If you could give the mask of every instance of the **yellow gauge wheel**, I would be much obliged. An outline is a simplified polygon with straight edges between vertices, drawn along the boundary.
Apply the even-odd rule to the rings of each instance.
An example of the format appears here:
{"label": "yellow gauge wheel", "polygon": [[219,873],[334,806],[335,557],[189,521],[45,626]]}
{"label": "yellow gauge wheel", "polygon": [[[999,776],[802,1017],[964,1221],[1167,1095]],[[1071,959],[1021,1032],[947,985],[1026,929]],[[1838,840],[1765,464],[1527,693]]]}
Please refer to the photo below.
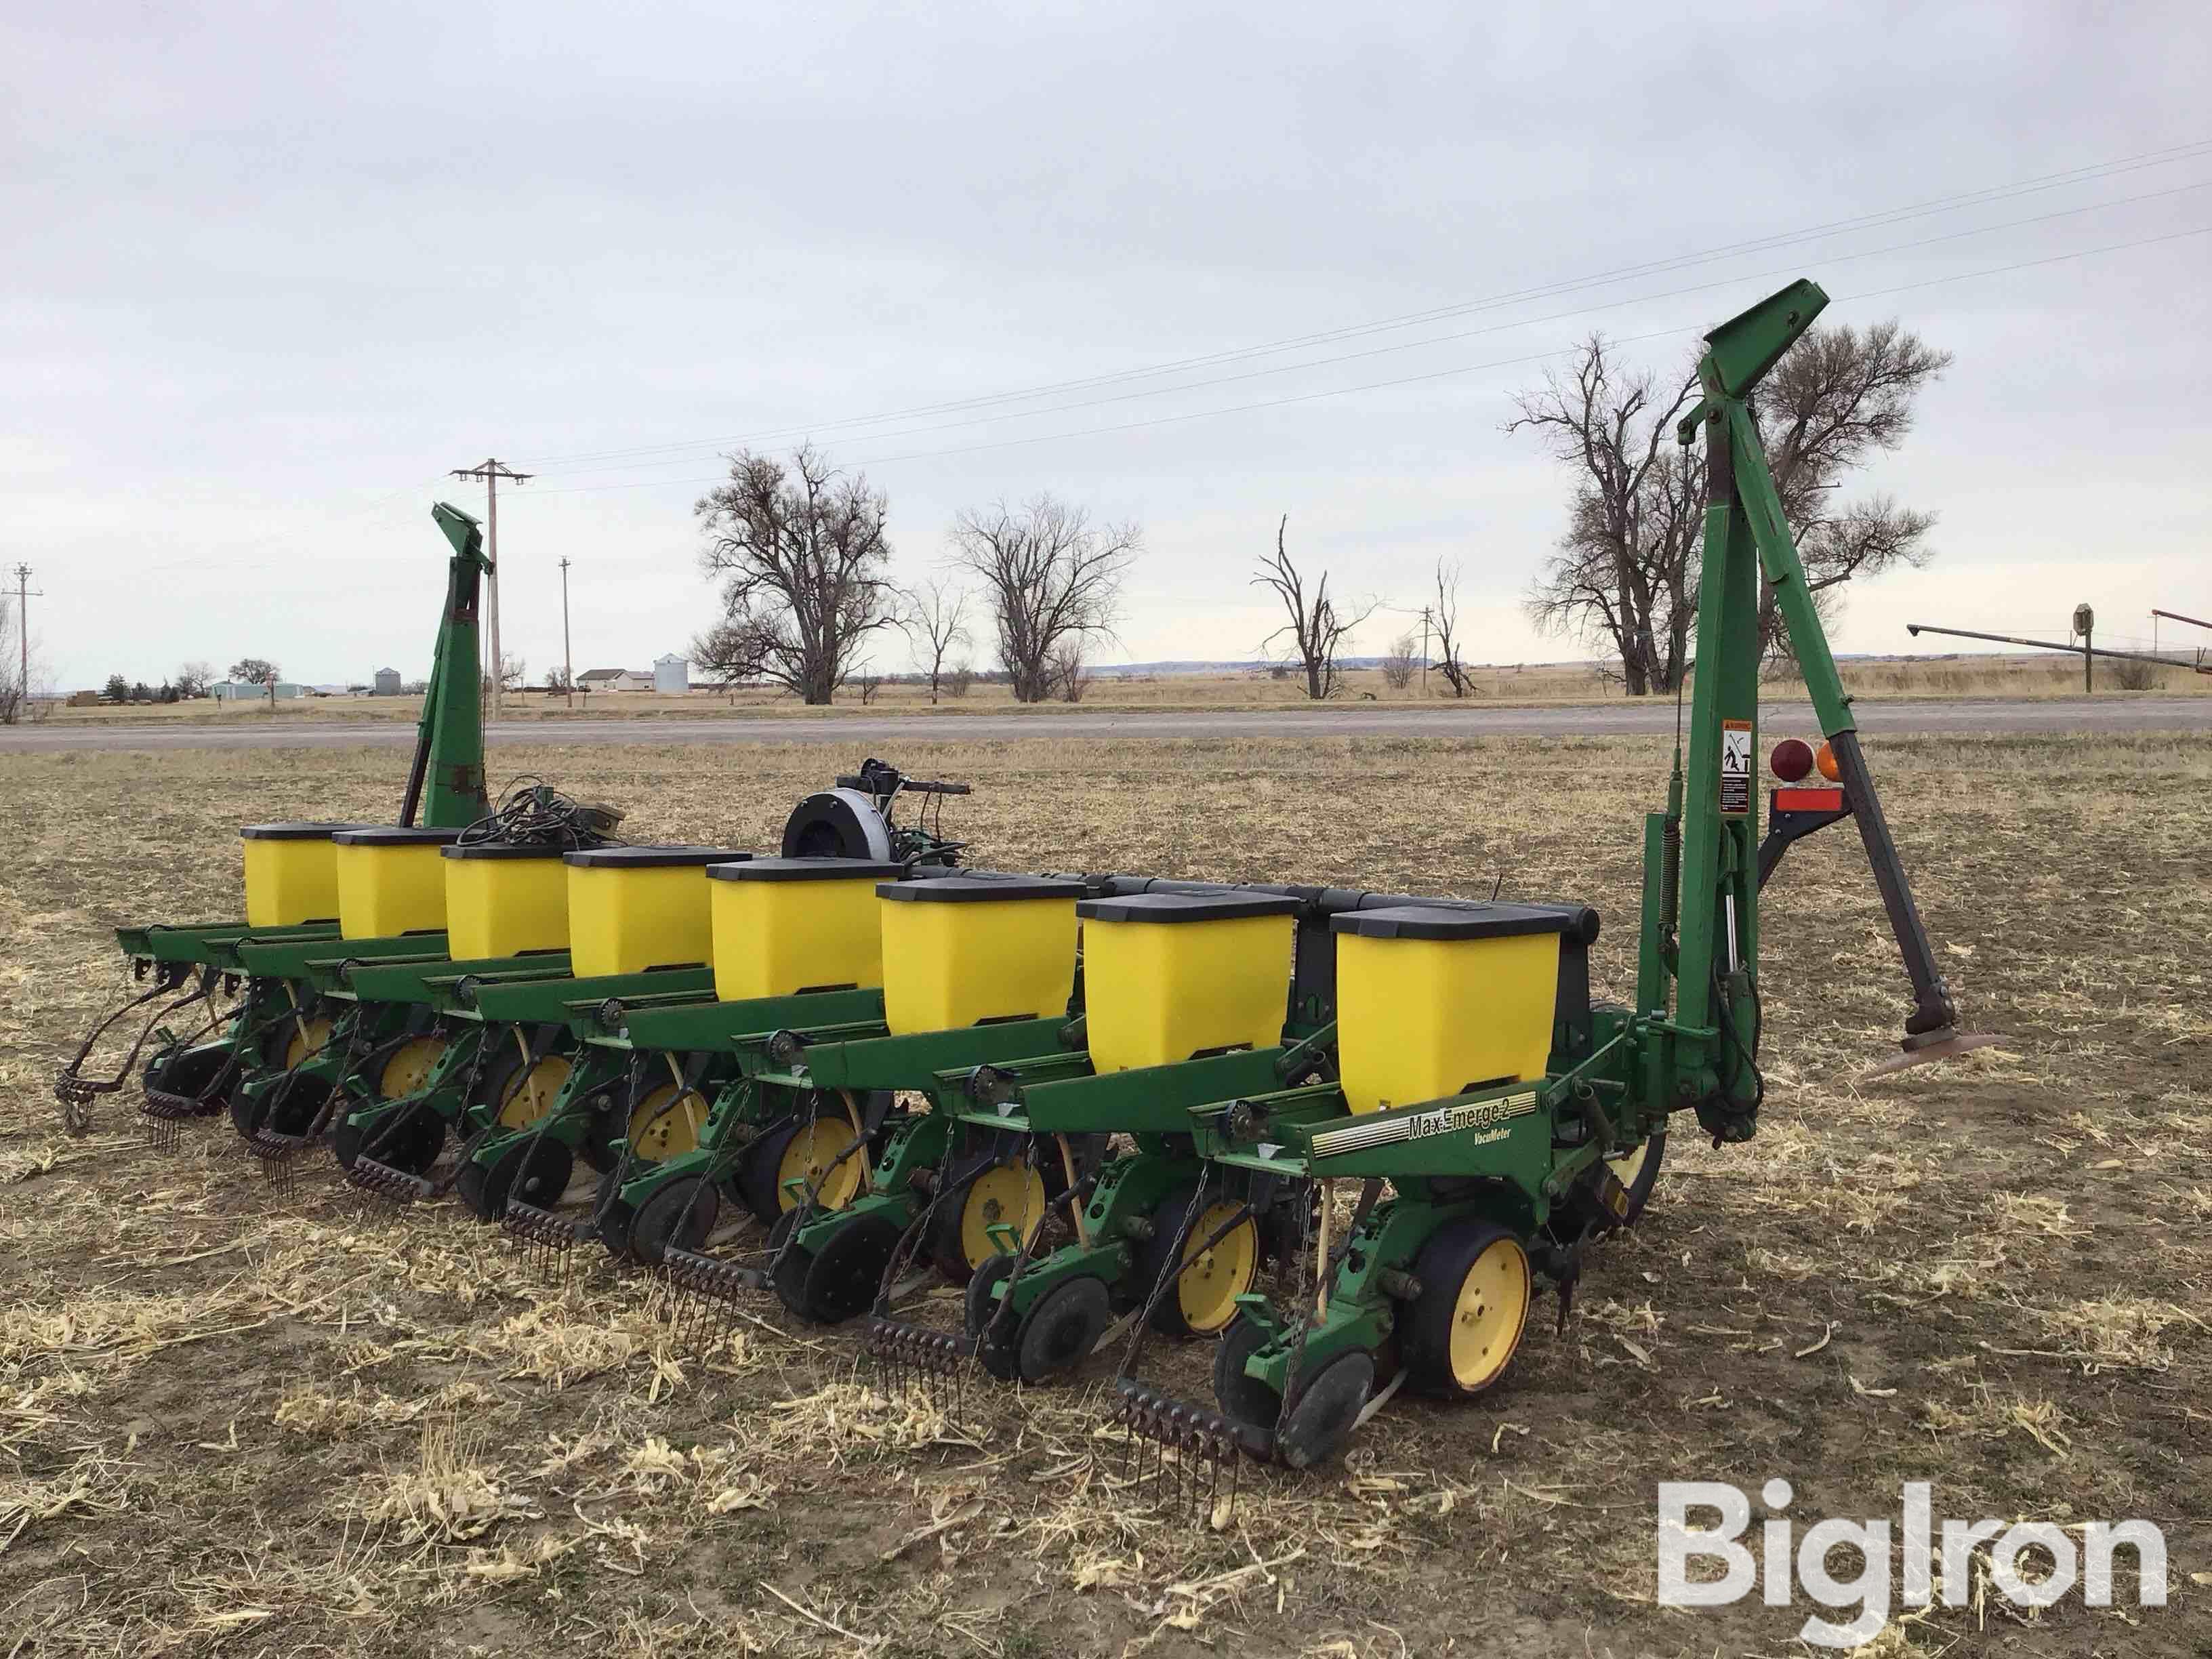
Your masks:
{"label": "yellow gauge wheel", "polygon": [[1501,1375],[1515,1353],[1522,1334],[1531,1299],[1531,1278],[1528,1255],[1519,1241],[1509,1237],[1499,1237],[1481,1250],[1462,1279],[1453,1314],[1449,1342],[1449,1360],[1455,1382],[1464,1393],[1474,1393],[1489,1386]]}
{"label": "yellow gauge wheel", "polygon": [[502,1128],[524,1129],[541,1121],[550,1110],[568,1081],[572,1066],[568,1058],[549,1056],[537,1060],[514,1085],[500,1108],[497,1121]]}
{"label": "yellow gauge wheel", "polygon": [[850,1124],[838,1119],[823,1118],[799,1124],[783,1150],[776,1173],[781,1206],[787,1210],[796,1204],[792,1182],[821,1182],[816,1202],[831,1211],[844,1209],[860,1187],[866,1166],[866,1152],[860,1152],[830,1167],[852,1143],[854,1133]]}
{"label": "yellow gauge wheel", "polygon": [[401,1100],[422,1090],[448,1046],[445,1038],[424,1036],[408,1042],[388,1059],[378,1077],[378,1092],[384,1100]]}
{"label": "yellow gauge wheel", "polygon": [[1212,1334],[1224,1328],[1237,1314],[1237,1297],[1249,1291],[1256,1275],[1259,1256],[1259,1231],[1255,1222],[1248,1217],[1200,1254],[1201,1247],[1243,1206],[1227,1200],[1208,1206],[1191,1224],[1182,1248],[1185,1267],[1176,1286],[1182,1319],[1194,1334]]}
{"label": "yellow gauge wheel", "polygon": [[697,1091],[681,1088],[673,1081],[659,1085],[641,1097],[629,1115],[625,1133],[634,1156],[659,1162],[694,1151],[699,1144],[699,1131],[704,1118],[704,1104]]}
{"label": "yellow gauge wheel", "polygon": [[1001,1251],[990,1229],[1002,1223],[1013,1228],[1017,1245],[1030,1234],[1044,1215],[1046,1195],[1042,1176],[1024,1162],[1002,1162],[986,1168],[969,1185],[963,1197],[960,1218],[961,1248],[970,1267],[976,1267]]}
{"label": "yellow gauge wheel", "polygon": [[319,1015],[304,1019],[294,1018],[283,1056],[285,1069],[295,1067],[319,1053],[328,1045],[332,1034],[333,1024],[330,1017]]}

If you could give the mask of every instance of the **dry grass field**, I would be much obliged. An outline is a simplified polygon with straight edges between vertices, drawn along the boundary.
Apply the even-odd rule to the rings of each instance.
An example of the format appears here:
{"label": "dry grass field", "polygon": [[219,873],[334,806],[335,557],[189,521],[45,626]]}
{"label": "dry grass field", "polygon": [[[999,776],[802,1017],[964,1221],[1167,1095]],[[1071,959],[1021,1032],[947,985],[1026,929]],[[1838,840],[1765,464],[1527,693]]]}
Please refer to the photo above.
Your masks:
{"label": "dry grass field", "polygon": [[[824,717],[866,707],[873,712],[929,712],[947,717],[1018,712],[1007,686],[977,683],[963,697],[947,695],[933,707],[926,684],[884,683],[864,705],[858,686],[848,687],[829,709],[809,710],[790,694],[761,686],[665,695],[650,692],[601,693],[569,700],[538,692],[508,693],[501,718],[555,721],[574,718],[700,718],[810,713]],[[1862,698],[2053,698],[2081,696],[2083,682],[2079,661],[2047,653],[2033,654],[1855,660],[1848,667],[1853,691]],[[1094,678],[1079,704],[1085,710],[1155,712],[1311,707],[1297,677],[1280,678],[1257,671],[1100,676]],[[419,714],[421,698],[334,696],[271,704],[262,701],[56,708],[48,718],[60,723],[130,721],[414,720]],[[1620,702],[1620,688],[1583,664],[1538,664],[1474,670],[1470,696],[1477,705],[1514,706]],[[1343,694],[1327,706],[1351,709],[1372,701],[1397,705],[1454,706],[1440,673],[1394,690],[1378,669],[1347,671]],[[2212,695],[2212,675],[2157,668],[2136,690],[2177,696]],[[1793,675],[1771,684],[1768,696],[1802,700],[1804,689]],[[2098,686],[2107,693],[2120,690],[2113,663],[2099,665]]]}
{"label": "dry grass field", "polygon": [[[1874,1653],[2203,1654],[2212,1613],[2212,757],[2162,738],[1890,741],[1872,757],[1961,1005],[2007,1047],[1860,1087],[1854,1073],[1891,1049],[1903,987],[1856,843],[1841,829],[1792,852],[1765,909],[1766,1111],[1754,1143],[1715,1152],[1682,1125],[1643,1224],[1595,1256],[1564,1334],[1543,1303],[1509,1382],[1470,1407],[1396,1401],[1324,1473],[1248,1476],[1237,1516],[1214,1530],[1150,1509],[1100,1430],[1104,1364],[1069,1388],[983,1392],[954,1419],[872,1395],[844,1336],[797,1330],[765,1299],[705,1353],[672,1343],[647,1282],[594,1262],[566,1294],[539,1286],[504,1239],[446,1204],[399,1214],[373,1207],[318,1164],[283,1199],[206,1124],[167,1157],[143,1146],[119,1097],[86,1139],[62,1133],[49,1083],[76,1035],[125,988],[106,929],[124,921],[207,921],[237,912],[239,822],[390,813],[402,760],[345,751],[0,755],[0,1653],[1053,1656],[1789,1655],[1810,1604],[1675,1612],[1655,1605],[1652,1516],[1662,1479],[1790,1480],[1796,1516],[1896,1516],[1900,1481],[1932,1480],[1938,1516],[2159,1521],[2172,1553],[2169,1607],[2087,1611],[2075,1595],[2033,1617],[1992,1595],[1893,1623]],[[977,786],[950,816],[995,866],[1127,870],[1580,899],[1604,912],[1601,988],[1628,983],[1641,813],[1663,793],[1662,743],[1595,740],[916,744],[890,759]],[[629,805],[635,836],[764,844],[827,750],[732,746],[500,749],[495,781],[524,771]],[[1153,1344],[1156,1374],[1203,1398],[1204,1354]]]}

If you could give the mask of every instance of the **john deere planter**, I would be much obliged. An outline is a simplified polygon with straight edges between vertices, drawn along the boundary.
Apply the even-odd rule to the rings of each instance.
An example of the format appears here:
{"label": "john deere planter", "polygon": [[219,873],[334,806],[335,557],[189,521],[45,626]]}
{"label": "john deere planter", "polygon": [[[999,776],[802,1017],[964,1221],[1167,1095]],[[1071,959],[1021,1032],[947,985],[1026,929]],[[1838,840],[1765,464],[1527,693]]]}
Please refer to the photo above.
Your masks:
{"label": "john deere planter", "polygon": [[[1961,1036],[1859,745],[1855,723],[1768,471],[1747,398],[1826,302],[1819,288],[1801,281],[1712,331],[1698,368],[1704,398],[1679,428],[1684,444],[1703,440],[1709,485],[1686,767],[1679,750],[1666,810],[1648,817],[1638,977],[1632,1002],[1593,1000],[1583,963],[1598,918],[1578,906],[1415,902],[1347,908],[1330,918],[1337,953],[1336,1076],[1288,1087],[1230,1090],[1185,1115],[1206,1172],[1186,1232],[1194,1231],[1212,1195],[1258,1177],[1317,1182],[1322,1196],[1297,1272],[1278,1299],[1248,1292],[1216,1351],[1211,1407],[1180,1402],[1139,1379],[1133,1354],[1118,1383],[1118,1415],[1137,1441],[1157,1443],[1174,1478],[1249,1455],[1303,1468],[1332,1455],[1365,1417],[1402,1386],[1447,1401],[1481,1395],[1510,1372],[1540,1275],[1566,1304],[1593,1242],[1636,1219],[1675,1114],[1689,1112],[1717,1146],[1752,1137],[1761,1106],[1759,895],[1790,842],[1845,817],[1856,823],[1915,995],[1899,1054],[1881,1069],[1956,1054],[1997,1039]],[[1753,788],[1763,584],[1772,589],[1826,738],[1838,789],[1778,789],[1765,845],[1759,843]],[[1360,1194],[1340,1239],[1330,1197],[1346,1181]]]}

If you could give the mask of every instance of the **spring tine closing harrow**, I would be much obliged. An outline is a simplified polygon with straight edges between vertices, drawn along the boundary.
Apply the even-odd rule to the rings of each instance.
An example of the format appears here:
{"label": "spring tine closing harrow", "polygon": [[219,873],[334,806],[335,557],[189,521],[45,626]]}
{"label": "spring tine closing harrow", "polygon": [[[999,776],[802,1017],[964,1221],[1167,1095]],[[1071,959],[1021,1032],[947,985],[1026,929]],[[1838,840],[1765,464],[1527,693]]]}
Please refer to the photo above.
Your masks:
{"label": "spring tine closing harrow", "polygon": [[[1237,1423],[1215,1409],[1187,1402],[1139,1381],[1133,1376],[1152,1327],[1153,1310],[1188,1271],[1255,1213],[1251,1202],[1242,1203],[1194,1249],[1188,1249],[1190,1228],[1203,1209],[1211,1167],[1206,1166],[1166,1259],[1173,1265],[1157,1279],[1140,1310],[1131,1316],[1134,1328],[1115,1381],[1115,1398],[1108,1419],[1124,1431],[1122,1479],[1157,1494],[1171,1490],[1173,1512],[1180,1516],[1204,1498],[1197,1517],[1202,1524],[1221,1526],[1234,1511],[1241,1490],[1242,1462],[1246,1454],[1266,1462],[1273,1455],[1274,1437],[1272,1429]],[[1221,1474],[1225,1465],[1230,1475],[1226,1511],[1222,1509]]]}
{"label": "spring tine closing harrow", "polygon": [[279,1086],[270,1107],[248,1141],[248,1147],[260,1161],[265,1183],[280,1196],[288,1199],[297,1190],[296,1155],[302,1148],[323,1137],[339,1110],[349,1103],[343,1080],[351,1074],[359,1049],[361,1034],[358,1028],[349,1034],[336,1085],[299,1133],[277,1133],[267,1127],[296,1078],[299,1067],[295,1066]]}
{"label": "spring tine closing harrow", "polygon": [[356,1157],[352,1165],[344,1171],[346,1181],[359,1191],[403,1205],[433,1196],[432,1182],[422,1176],[409,1174],[387,1165],[363,1152]]}
{"label": "spring tine closing harrow", "polygon": [[659,1267],[668,1295],[667,1315],[679,1342],[712,1330],[714,1346],[720,1346],[734,1329],[743,1298],[768,1288],[768,1276],[761,1270],[717,1259],[672,1245],[665,1250]]}
{"label": "spring tine closing harrow", "polygon": [[562,1218],[537,1206],[511,1199],[501,1218],[501,1227],[514,1238],[542,1281],[566,1293],[574,1281],[575,1245],[587,1234],[586,1224]]}
{"label": "spring tine closing harrow", "polygon": [[1194,1507],[1202,1521],[1214,1518],[1222,1500],[1221,1477],[1224,1466],[1229,1472],[1228,1509],[1233,1514],[1241,1489],[1241,1471],[1244,1455],[1265,1461],[1272,1455],[1273,1435],[1267,1430],[1235,1424],[1215,1410],[1182,1401],[1156,1389],[1125,1377],[1116,1381],[1119,1404],[1113,1419],[1125,1430],[1122,1476],[1129,1484],[1158,1486],[1172,1481],[1174,1512],[1180,1515]]}

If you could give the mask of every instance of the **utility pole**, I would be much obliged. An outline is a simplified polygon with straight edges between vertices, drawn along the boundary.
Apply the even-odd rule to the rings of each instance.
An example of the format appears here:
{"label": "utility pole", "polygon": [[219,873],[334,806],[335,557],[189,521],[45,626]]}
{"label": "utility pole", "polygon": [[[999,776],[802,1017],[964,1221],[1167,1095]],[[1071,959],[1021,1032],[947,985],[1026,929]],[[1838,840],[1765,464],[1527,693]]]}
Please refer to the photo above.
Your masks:
{"label": "utility pole", "polygon": [[28,716],[30,693],[27,667],[28,629],[27,603],[28,597],[43,597],[43,590],[27,590],[27,584],[31,569],[27,563],[20,562],[13,569],[18,583],[17,623],[20,650],[19,672],[20,675],[17,696],[19,708],[25,716]]}
{"label": "utility pole", "polygon": [[568,573],[572,561],[564,556],[559,562],[562,578],[563,619],[564,667],[564,686],[567,707],[573,708],[574,690],[573,666],[573,653],[570,635]]}
{"label": "utility pole", "polygon": [[1421,677],[1422,694],[1425,701],[1428,696],[1429,640],[1431,620],[1431,611],[1430,606],[1425,605],[1421,612],[1423,629]]}
{"label": "utility pole", "polygon": [[489,697],[492,714],[499,713],[504,668],[500,626],[498,544],[497,540],[496,484],[502,478],[519,484],[535,475],[515,472],[495,458],[491,458],[475,467],[453,470],[453,477],[482,480],[487,483],[487,560],[490,572],[487,592],[487,620],[492,665]]}

